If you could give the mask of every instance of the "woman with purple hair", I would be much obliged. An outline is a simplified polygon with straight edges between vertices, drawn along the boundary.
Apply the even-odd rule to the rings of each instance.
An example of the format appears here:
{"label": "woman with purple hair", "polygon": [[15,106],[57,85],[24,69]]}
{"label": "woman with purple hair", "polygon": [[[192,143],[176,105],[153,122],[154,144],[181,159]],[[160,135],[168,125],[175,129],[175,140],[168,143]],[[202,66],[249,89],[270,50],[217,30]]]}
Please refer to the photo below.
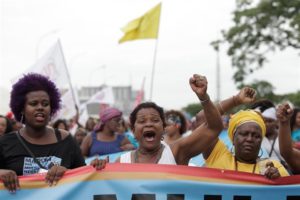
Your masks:
{"label": "woman with purple hair", "polygon": [[61,100],[59,91],[53,82],[46,77],[35,73],[30,73],[25,75],[14,84],[11,93],[10,107],[16,119],[25,125],[19,131],[4,135],[0,140],[0,180],[2,180],[5,186],[10,192],[14,192],[20,187],[17,176],[37,173],[46,172],[45,180],[50,186],[56,184],[63,175],[66,170],[84,166],[85,162],[79,147],[75,142],[70,134],[66,131],[58,129],[54,129],[48,125],[51,118],[60,108],[60,104]]}
{"label": "woman with purple hair", "polygon": [[107,108],[100,112],[100,121],[93,132],[87,136],[86,136],[81,145],[82,154],[88,157],[96,155],[105,155],[119,152],[127,150],[131,150],[135,148],[134,147],[127,138],[123,135],[117,134],[117,133],[121,127],[122,119],[122,112],[115,108]]}

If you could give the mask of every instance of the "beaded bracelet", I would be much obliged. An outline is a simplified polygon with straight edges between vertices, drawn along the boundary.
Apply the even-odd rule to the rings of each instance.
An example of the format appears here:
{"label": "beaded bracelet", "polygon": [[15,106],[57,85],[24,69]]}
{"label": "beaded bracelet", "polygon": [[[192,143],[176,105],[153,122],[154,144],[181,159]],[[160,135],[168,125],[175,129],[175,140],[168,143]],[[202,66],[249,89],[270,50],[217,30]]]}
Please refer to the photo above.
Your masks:
{"label": "beaded bracelet", "polygon": [[236,101],[236,96],[232,96],[233,102],[235,107],[236,106],[238,105]]}
{"label": "beaded bracelet", "polygon": [[200,99],[200,103],[203,104],[209,101],[210,99],[209,95],[207,95],[207,98],[203,100],[199,98]]}

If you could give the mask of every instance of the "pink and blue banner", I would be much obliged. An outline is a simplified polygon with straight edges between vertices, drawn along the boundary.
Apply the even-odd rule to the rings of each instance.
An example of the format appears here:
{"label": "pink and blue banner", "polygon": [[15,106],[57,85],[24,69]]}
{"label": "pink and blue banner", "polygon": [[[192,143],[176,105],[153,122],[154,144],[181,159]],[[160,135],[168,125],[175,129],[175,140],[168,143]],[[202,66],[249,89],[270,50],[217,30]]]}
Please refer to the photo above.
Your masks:
{"label": "pink and blue banner", "polygon": [[20,181],[21,189],[14,194],[10,194],[0,182],[0,199],[9,200],[9,199],[36,200],[57,199],[66,200],[70,199],[75,200],[132,200],[300,200],[300,175],[284,177],[274,180],[269,180],[260,175],[224,170],[212,169],[196,167],[165,165],[127,164],[108,164],[104,170],[96,171],[93,167],[88,166],[68,171],[56,186],[49,187],[44,181],[44,174],[40,174],[20,177]]}

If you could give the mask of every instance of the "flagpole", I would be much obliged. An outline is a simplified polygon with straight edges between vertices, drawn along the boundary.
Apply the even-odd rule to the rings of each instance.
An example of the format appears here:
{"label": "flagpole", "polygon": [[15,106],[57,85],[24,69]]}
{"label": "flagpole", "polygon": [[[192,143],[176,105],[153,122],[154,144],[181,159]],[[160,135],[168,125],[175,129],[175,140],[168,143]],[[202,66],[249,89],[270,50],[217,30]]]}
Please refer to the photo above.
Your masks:
{"label": "flagpole", "polygon": [[155,49],[154,53],[153,62],[152,69],[151,78],[150,93],[149,100],[152,101],[152,99],[154,84],[153,86],[154,82],[155,69],[156,61],[157,50],[158,42],[158,37],[155,44]]}
{"label": "flagpole", "polygon": [[[159,36],[159,30],[160,24],[161,12],[160,13],[158,23],[157,38],[156,40],[154,53],[153,60],[152,71],[151,76],[150,91],[149,101],[152,101],[153,90],[154,86],[154,77],[155,73],[156,59],[157,51]],[[162,2],[161,4],[161,9],[162,11]]]}
{"label": "flagpole", "polygon": [[64,54],[60,40],[61,39],[58,39],[58,43],[61,50],[62,56],[63,54],[62,58],[63,56],[63,61],[66,67],[66,71],[68,79],[69,84],[71,89],[71,92],[74,103],[76,107],[78,107],[75,96],[72,84],[70,77],[70,76],[67,66]]}

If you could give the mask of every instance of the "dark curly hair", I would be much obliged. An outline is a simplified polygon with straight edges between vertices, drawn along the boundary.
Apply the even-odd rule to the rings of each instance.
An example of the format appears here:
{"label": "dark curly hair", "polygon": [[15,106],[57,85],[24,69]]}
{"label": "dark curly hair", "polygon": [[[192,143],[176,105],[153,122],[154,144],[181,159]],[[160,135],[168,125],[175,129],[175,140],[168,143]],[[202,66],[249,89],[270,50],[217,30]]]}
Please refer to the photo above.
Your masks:
{"label": "dark curly hair", "polygon": [[10,107],[16,119],[16,120],[20,121],[21,119],[22,111],[23,111],[26,99],[26,95],[30,92],[37,91],[44,91],[48,94],[50,99],[51,117],[60,109],[61,96],[59,91],[55,84],[49,79],[49,78],[37,73],[30,73],[26,74],[15,83],[12,87],[12,89],[10,99]]}
{"label": "dark curly hair", "polygon": [[6,120],[6,128],[4,132],[4,134],[9,133],[13,131],[12,122],[11,124],[10,118],[9,120],[6,116],[0,115],[0,118],[2,118]]}
{"label": "dark curly hair", "polygon": [[290,122],[290,126],[292,132],[293,130],[293,129],[296,123],[296,119],[297,115],[300,111],[300,108],[299,107],[295,107],[294,110],[294,111],[291,117]]}
{"label": "dark curly hair", "polygon": [[64,125],[66,131],[67,129],[68,131],[69,127],[66,120],[64,119],[60,119],[56,120],[53,124],[52,127],[55,129],[59,128],[59,125],[62,124]]}
{"label": "dark curly hair", "polygon": [[179,111],[174,110],[170,110],[165,113],[165,117],[167,118],[172,116],[179,117],[180,129],[180,135],[181,135],[186,132],[187,128],[187,125],[185,116]]}
{"label": "dark curly hair", "polygon": [[248,107],[251,109],[257,109],[262,113],[267,109],[274,107],[275,109],[275,107],[274,103],[270,100],[266,99],[261,99],[256,101]]}
{"label": "dark curly hair", "polygon": [[166,127],[165,116],[164,117],[164,112],[163,108],[159,106],[153,102],[145,102],[140,104],[131,112],[130,117],[130,123],[131,129],[134,129],[134,125],[136,121],[136,116],[138,112],[142,109],[151,108],[155,109],[159,114],[160,117],[163,123],[163,127]]}

